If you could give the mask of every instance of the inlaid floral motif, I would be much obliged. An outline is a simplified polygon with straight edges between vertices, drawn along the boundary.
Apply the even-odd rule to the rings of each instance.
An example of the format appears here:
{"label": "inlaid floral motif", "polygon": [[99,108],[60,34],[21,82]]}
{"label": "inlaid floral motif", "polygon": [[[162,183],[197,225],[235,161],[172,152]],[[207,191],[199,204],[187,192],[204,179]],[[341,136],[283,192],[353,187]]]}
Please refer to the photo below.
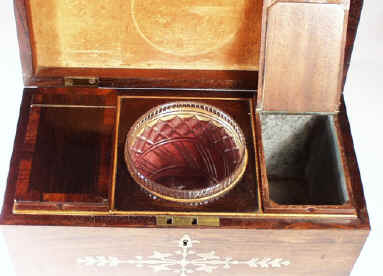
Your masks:
{"label": "inlaid floral motif", "polygon": [[191,239],[188,235],[184,235],[177,243],[179,248],[172,253],[162,253],[154,250],[152,255],[148,257],[138,256],[132,259],[121,259],[117,257],[109,256],[91,256],[81,257],[77,259],[78,264],[88,266],[96,266],[100,267],[107,266],[114,267],[122,265],[135,265],[136,267],[149,268],[154,272],[161,272],[165,271],[177,273],[180,276],[184,276],[197,272],[205,272],[210,273],[221,268],[225,269],[229,269],[233,266],[242,265],[248,266],[251,268],[258,269],[281,268],[290,265],[290,261],[279,258],[255,257],[248,260],[235,260],[230,257],[221,257],[217,256],[215,251],[211,251],[206,253],[200,253],[191,249],[201,242]]}

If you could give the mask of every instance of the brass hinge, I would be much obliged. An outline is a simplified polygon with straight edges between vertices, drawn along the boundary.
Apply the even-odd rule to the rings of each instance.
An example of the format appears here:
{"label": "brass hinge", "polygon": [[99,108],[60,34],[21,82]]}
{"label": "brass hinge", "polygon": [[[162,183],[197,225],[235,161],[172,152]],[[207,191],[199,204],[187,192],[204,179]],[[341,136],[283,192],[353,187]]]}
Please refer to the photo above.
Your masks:
{"label": "brass hinge", "polygon": [[98,87],[99,83],[99,78],[97,77],[64,77],[64,83],[65,87],[76,87],[74,86],[83,87]]}
{"label": "brass hinge", "polygon": [[156,224],[159,226],[174,227],[203,226],[209,226],[214,227],[220,226],[220,221],[219,217],[211,216],[157,216],[156,219]]}

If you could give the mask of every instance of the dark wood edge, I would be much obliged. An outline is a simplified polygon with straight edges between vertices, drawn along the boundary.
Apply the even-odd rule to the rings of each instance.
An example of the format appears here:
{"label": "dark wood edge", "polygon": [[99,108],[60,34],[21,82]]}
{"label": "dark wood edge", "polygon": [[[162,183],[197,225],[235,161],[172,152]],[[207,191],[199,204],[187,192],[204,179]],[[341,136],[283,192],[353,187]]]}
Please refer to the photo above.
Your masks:
{"label": "dark wood edge", "polygon": [[366,204],[363,187],[358,164],[355,152],[354,147],[351,130],[347,114],[344,98],[342,97],[339,116],[339,127],[340,129],[339,138],[343,143],[344,154],[346,158],[346,164],[347,168],[350,173],[349,177],[351,185],[353,197],[352,199],[358,213],[358,216],[361,221],[361,223],[370,228],[370,224]]}
{"label": "dark wood edge", "polygon": [[252,90],[256,90],[258,78],[258,71],[210,70],[196,70],[144,69],[119,69],[87,68],[44,68],[39,70],[35,78],[30,80],[27,84],[32,86],[59,87],[64,86],[64,77],[99,77],[99,87],[109,87],[122,88],[126,87],[149,88],[198,88],[221,89],[229,89]]}
{"label": "dark wood edge", "polygon": [[[100,79],[100,87],[129,88],[161,88],[196,89],[207,89],[205,93],[210,93],[209,89],[210,90],[222,89],[229,90],[244,90],[248,91],[250,90],[254,93],[256,93],[257,82],[258,80],[257,76],[258,76],[257,72],[253,72],[253,80],[248,80],[236,79],[232,80],[214,79],[207,79],[201,78],[197,74],[195,79],[177,79],[145,78],[137,79],[139,78],[129,79],[103,78]],[[169,74],[168,77],[173,74]]]}
{"label": "dark wood edge", "polygon": [[[15,200],[22,198],[28,201],[39,201],[42,196],[41,192],[33,188],[34,187],[29,188],[29,182],[33,159],[33,154],[35,151],[35,147],[36,141],[40,120],[41,108],[30,109],[28,111],[28,121],[26,125],[26,129],[24,135],[23,143],[17,146],[20,162],[19,160],[16,180],[16,191],[14,196]],[[32,95],[32,101],[34,95]]]}
{"label": "dark wood edge", "polygon": [[345,181],[346,183],[348,199],[348,204],[352,206],[356,209],[356,207],[352,186],[351,176],[352,172],[349,167],[347,163],[347,153],[346,155],[344,144],[347,143],[347,139],[351,139],[351,136],[348,137],[344,135],[343,131],[345,130],[341,127],[341,120],[345,120],[346,118],[341,117],[339,113],[335,116],[333,116],[334,121],[333,119],[336,135],[336,139],[337,145],[339,149],[341,163],[343,168]]}
{"label": "dark wood edge", "polygon": [[343,4],[344,8],[344,22],[342,32],[343,36],[342,37],[341,48],[340,53],[341,51],[340,59],[338,77],[337,92],[335,96],[336,96],[336,102],[334,103],[334,107],[332,107],[336,110],[330,110],[333,111],[339,111],[339,107],[341,103],[341,97],[343,93],[343,82],[344,82],[343,78],[344,74],[345,66],[344,67],[346,60],[345,61],[346,51],[347,33],[348,27],[348,23],[350,4],[350,0],[345,0]]}
{"label": "dark wood edge", "polygon": [[270,200],[269,202],[264,202],[264,209],[266,213],[282,213],[289,214],[304,213],[311,214],[309,213],[316,214],[328,214],[351,215],[356,215],[356,211],[351,204],[345,204],[336,206],[326,205],[281,205],[274,202]]}
{"label": "dark wood edge", "polygon": [[32,49],[31,43],[32,35],[30,29],[26,4],[26,0],[14,0],[14,10],[16,22],[20,55],[23,75],[24,84],[28,84],[34,77]]}
{"label": "dark wood edge", "polygon": [[[364,0],[350,0],[350,6],[348,20],[347,31],[345,51],[344,58],[343,81],[342,90],[343,92],[344,87],[347,77],[348,70],[350,65],[353,49],[356,36],[361,14],[363,8]],[[342,103],[339,105],[342,106]]]}
{"label": "dark wood edge", "polygon": [[29,104],[32,99],[33,89],[28,89],[24,89],[23,97],[20,109],[20,115],[17,126],[16,134],[12,156],[10,164],[10,168],[3,202],[2,211],[0,218],[0,223],[6,220],[9,215],[12,214],[12,210],[14,197],[16,190],[15,183],[16,185],[16,178],[20,160],[20,154],[18,151],[18,145],[22,145],[24,139],[29,118],[29,114],[28,110],[29,108]]}
{"label": "dark wood edge", "polygon": [[59,77],[72,77],[70,76],[87,77],[91,76],[95,77],[117,79],[164,79],[162,80],[171,79],[196,80],[241,80],[254,81],[254,77],[257,76],[257,71],[231,70],[202,70],[180,69],[146,69],[124,68],[72,68],[49,67],[45,68],[38,68],[36,75],[38,77],[46,77],[50,78]]}

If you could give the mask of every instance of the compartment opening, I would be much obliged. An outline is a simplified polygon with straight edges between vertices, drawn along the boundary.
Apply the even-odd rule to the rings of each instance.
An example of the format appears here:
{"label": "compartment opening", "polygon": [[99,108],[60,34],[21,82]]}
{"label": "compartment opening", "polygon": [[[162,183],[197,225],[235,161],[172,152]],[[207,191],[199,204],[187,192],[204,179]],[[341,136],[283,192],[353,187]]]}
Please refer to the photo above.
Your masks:
{"label": "compartment opening", "polygon": [[[119,97],[120,108],[118,130],[117,165],[115,179],[115,210],[132,212],[139,211],[179,212],[183,210],[188,212],[241,213],[254,213],[258,211],[258,186],[256,174],[255,150],[252,135],[251,108],[253,94],[247,93],[240,94],[237,99],[227,98],[227,94],[217,93],[215,98],[209,98],[195,97],[199,94],[190,94],[190,100],[197,101],[191,109],[185,105],[178,105],[180,101],[186,101],[185,97],[178,97],[170,92],[161,96],[144,97],[140,95],[124,96]],[[161,109],[168,110],[168,114],[162,114],[161,120],[155,119],[160,114],[155,110],[162,105],[171,104],[169,99],[178,103],[172,106],[185,110],[202,110],[198,106],[215,107],[217,114],[208,112],[218,117],[218,109],[235,119],[236,125],[241,129],[246,140],[247,159],[246,166],[238,165],[234,172],[229,162],[238,158],[236,150],[223,152],[228,148],[232,148],[229,144],[234,142],[227,134],[237,137],[225,119],[219,124],[206,124],[213,119],[199,112],[197,117],[184,116],[174,117],[174,109]],[[223,176],[230,173],[239,179],[233,186],[226,180],[228,186],[224,186],[222,180],[218,186],[214,184],[215,180],[210,184],[211,175],[217,173],[216,179],[228,179]],[[152,163],[157,167],[157,173],[154,169],[137,171],[141,168],[151,167]],[[150,173],[144,178],[156,181],[141,181],[144,173]],[[210,194],[200,200],[202,191],[206,196],[205,190]],[[142,125],[136,123],[146,118],[145,114],[149,115]],[[128,168],[129,164],[133,164],[133,157],[136,169]],[[154,146],[147,142],[148,139],[159,146]],[[147,154],[133,154],[137,150]],[[126,139],[130,137],[138,137],[137,133],[141,138],[135,139]],[[225,128],[215,128],[223,124]],[[214,162],[216,170],[210,165]],[[197,217],[196,225],[201,223]],[[159,193],[167,197],[160,198]],[[210,109],[203,109],[205,113]],[[177,188],[180,182],[182,187]],[[200,172],[195,172],[196,167]],[[223,159],[230,161],[225,163]],[[190,225],[194,224],[191,220]]]}
{"label": "compartment opening", "polygon": [[303,115],[269,114],[261,114],[262,134],[266,170],[269,188],[269,196],[271,200],[280,205],[342,205],[348,201],[348,196],[343,167],[340,156],[333,116],[327,115]]}

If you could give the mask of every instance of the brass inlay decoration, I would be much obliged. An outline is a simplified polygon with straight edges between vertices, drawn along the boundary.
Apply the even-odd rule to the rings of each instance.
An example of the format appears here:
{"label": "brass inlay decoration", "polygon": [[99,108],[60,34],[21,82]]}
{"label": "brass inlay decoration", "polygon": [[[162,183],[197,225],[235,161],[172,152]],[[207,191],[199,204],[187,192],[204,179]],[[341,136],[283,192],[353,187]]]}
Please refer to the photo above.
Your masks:
{"label": "brass inlay decoration", "polygon": [[30,107],[32,108],[37,107],[54,108],[92,108],[109,109],[114,109],[117,107],[115,106],[100,106],[82,105],[70,105],[64,104],[66,105],[56,104],[31,104]]}
{"label": "brass inlay decoration", "polygon": [[117,107],[116,118],[115,123],[116,121],[114,142],[113,169],[112,182],[109,196],[110,198],[110,209],[113,210],[115,209],[115,200],[116,180],[117,169],[118,151],[118,146],[119,126],[120,122],[121,104],[121,98],[118,98],[117,105]]}
{"label": "brass inlay decoration", "polygon": [[[249,100],[250,104],[251,125],[253,140],[254,148],[255,160],[259,160],[258,159],[258,150],[256,138],[256,126],[255,119],[256,121],[255,103],[255,99],[251,99]],[[263,213],[263,206],[262,195],[261,193],[262,189],[261,184],[262,182],[260,178],[260,171],[258,165],[258,161],[256,161],[255,164],[256,175],[257,181],[257,195],[259,207],[259,211]]]}
{"label": "brass inlay decoration", "polygon": [[220,218],[247,218],[251,219],[260,218],[277,219],[277,218],[316,219],[335,219],[339,218],[344,219],[357,219],[358,215],[332,214],[305,214],[273,213],[260,213],[256,212],[252,213],[215,212],[183,212],[149,211],[118,211],[114,210],[106,211],[67,211],[45,210],[17,210],[14,204],[13,210],[13,214],[20,215],[49,215],[80,216],[216,216]]}

